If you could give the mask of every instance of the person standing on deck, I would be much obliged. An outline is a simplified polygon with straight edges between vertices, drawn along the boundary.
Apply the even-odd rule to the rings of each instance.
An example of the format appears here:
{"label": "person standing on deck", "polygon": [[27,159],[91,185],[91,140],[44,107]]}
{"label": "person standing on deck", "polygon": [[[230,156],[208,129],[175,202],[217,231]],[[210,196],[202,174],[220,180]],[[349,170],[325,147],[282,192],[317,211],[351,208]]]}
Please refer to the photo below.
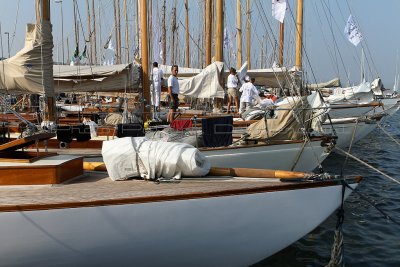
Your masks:
{"label": "person standing on deck", "polygon": [[179,95],[179,83],[177,77],[178,71],[178,67],[177,65],[173,65],[171,69],[172,73],[168,79],[168,86],[169,106],[169,110],[167,118],[167,122],[172,123],[174,119],[176,111],[177,111],[179,104],[178,93]]}
{"label": "person standing on deck", "polygon": [[160,100],[161,92],[161,88],[163,77],[163,72],[162,70],[158,68],[158,63],[154,61],[153,66],[152,74],[153,84],[153,89],[151,92],[151,101],[154,108],[153,113],[153,119],[159,119],[158,113],[159,111]]}
{"label": "person standing on deck", "polygon": [[236,107],[236,112],[239,112],[239,102],[238,95],[239,97],[238,88],[238,79],[236,71],[236,69],[232,67],[230,69],[230,73],[227,79],[228,95],[228,103],[227,112],[230,113],[231,111],[230,107],[231,107],[232,102],[233,100]]}
{"label": "person standing on deck", "polygon": [[245,83],[243,84],[239,90],[239,92],[243,92],[240,100],[240,104],[241,108],[240,113],[242,113],[247,110],[253,106],[253,100],[255,100],[259,101],[260,99],[258,90],[256,88],[251,81],[250,77],[247,74],[244,79]]}

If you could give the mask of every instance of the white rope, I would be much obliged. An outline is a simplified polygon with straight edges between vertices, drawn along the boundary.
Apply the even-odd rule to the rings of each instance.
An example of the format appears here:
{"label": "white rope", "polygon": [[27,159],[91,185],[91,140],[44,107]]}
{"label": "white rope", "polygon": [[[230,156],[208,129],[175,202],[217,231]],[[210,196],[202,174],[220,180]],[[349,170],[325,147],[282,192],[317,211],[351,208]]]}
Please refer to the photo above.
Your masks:
{"label": "white rope", "polygon": [[379,173],[390,180],[398,184],[400,184],[400,181],[397,180],[386,174],[374,167],[360,159],[353,155],[343,150],[338,147],[335,147],[335,149],[349,157],[355,160],[372,169]]}

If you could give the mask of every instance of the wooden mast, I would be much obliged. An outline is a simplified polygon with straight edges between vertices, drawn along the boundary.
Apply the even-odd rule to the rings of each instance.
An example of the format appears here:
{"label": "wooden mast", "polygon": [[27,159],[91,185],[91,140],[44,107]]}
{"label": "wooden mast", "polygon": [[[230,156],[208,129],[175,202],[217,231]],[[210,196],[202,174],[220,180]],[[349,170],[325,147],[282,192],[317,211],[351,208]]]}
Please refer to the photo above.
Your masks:
{"label": "wooden mast", "polygon": [[211,19],[211,9],[212,5],[211,4],[211,0],[206,0],[206,12],[205,17],[206,25],[205,34],[206,44],[205,61],[205,65],[207,66],[211,64],[211,34],[212,28]]}
{"label": "wooden mast", "polygon": [[130,62],[129,47],[129,28],[127,12],[127,0],[124,0],[124,11],[125,29],[125,36],[126,58],[126,63],[128,63]]}
{"label": "wooden mast", "polygon": [[251,67],[251,61],[250,42],[251,35],[250,18],[250,0],[247,0],[246,3],[246,33],[247,37],[246,50],[246,54],[248,66],[248,69],[252,68]]}
{"label": "wooden mast", "polygon": [[237,49],[237,69],[240,69],[242,65],[242,30],[241,11],[241,0],[237,0],[236,13],[236,23],[237,33],[236,37]]}
{"label": "wooden mast", "polygon": [[113,6],[114,10],[114,17],[115,35],[115,39],[116,57],[116,62],[118,65],[119,61],[119,57],[118,34],[118,29],[117,12],[117,0],[114,0]]}
{"label": "wooden mast", "polygon": [[284,23],[280,23],[280,46],[279,61],[280,67],[283,67],[283,58],[284,42]]}
{"label": "wooden mast", "polygon": [[[48,118],[49,121],[55,121],[56,117],[55,111],[54,90],[54,86],[52,81],[50,82],[46,82],[46,84],[43,84],[44,89],[47,102]],[[50,23],[50,0],[37,0],[36,4],[38,8],[37,9],[37,24],[43,24],[44,21],[49,21]],[[46,69],[47,72],[52,72],[48,75],[53,78],[53,66],[43,66],[43,69]],[[51,43],[52,41],[52,36],[51,38]]]}
{"label": "wooden mast", "polygon": [[[91,66],[93,62],[92,59],[93,59],[92,54],[92,45],[91,28],[91,20],[90,9],[89,0],[86,0],[87,13],[88,19],[88,43],[89,41],[88,53],[87,55],[89,59],[89,63]],[[86,44],[86,39],[85,41],[85,46]]]}
{"label": "wooden mast", "polygon": [[[147,0],[140,0],[140,10],[141,8],[140,14],[141,14],[140,18],[141,24],[140,22],[141,40],[141,59],[143,75],[143,96],[146,102],[150,101],[150,91],[149,72],[148,49],[148,34],[147,11]],[[144,104],[144,112],[143,117],[145,121],[150,118],[149,110],[148,105]]]}
{"label": "wooden mast", "polygon": [[93,20],[93,38],[92,38],[94,45],[94,64],[97,64],[97,46],[96,29],[96,14],[94,0],[92,0],[92,4]]}
{"label": "wooden mast", "polygon": [[118,34],[118,44],[119,58],[117,60],[118,63],[121,63],[122,59],[121,44],[121,17],[120,10],[121,12],[120,4],[120,0],[118,0],[117,3],[117,14],[118,24],[117,28]]}
{"label": "wooden mast", "polygon": [[224,26],[223,13],[223,0],[216,0],[216,41],[215,56],[215,60],[223,62],[223,30]]}
{"label": "wooden mast", "polygon": [[171,46],[172,54],[172,65],[176,64],[175,60],[175,41],[176,23],[176,10],[177,0],[174,0],[173,14],[172,25],[172,48]]}
{"label": "wooden mast", "polygon": [[297,70],[302,70],[302,47],[303,27],[303,0],[297,0],[297,23],[296,48],[296,61],[295,65]]}
{"label": "wooden mast", "polygon": [[165,65],[166,63],[166,0],[163,1],[162,14],[162,64]]}
{"label": "wooden mast", "polygon": [[190,57],[189,50],[190,52],[189,45],[189,30],[188,7],[188,0],[185,0],[185,16],[186,34],[186,50],[185,67],[189,68]]}

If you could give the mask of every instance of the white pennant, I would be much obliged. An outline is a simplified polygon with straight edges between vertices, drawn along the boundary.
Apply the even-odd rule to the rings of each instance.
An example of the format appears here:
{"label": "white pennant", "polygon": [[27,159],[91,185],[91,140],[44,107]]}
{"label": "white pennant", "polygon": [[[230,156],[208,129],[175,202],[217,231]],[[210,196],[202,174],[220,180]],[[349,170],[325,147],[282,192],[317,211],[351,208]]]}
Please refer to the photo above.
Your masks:
{"label": "white pennant", "polygon": [[286,0],[272,0],[272,16],[276,19],[282,23],[283,23],[285,15],[287,4],[286,5]]}

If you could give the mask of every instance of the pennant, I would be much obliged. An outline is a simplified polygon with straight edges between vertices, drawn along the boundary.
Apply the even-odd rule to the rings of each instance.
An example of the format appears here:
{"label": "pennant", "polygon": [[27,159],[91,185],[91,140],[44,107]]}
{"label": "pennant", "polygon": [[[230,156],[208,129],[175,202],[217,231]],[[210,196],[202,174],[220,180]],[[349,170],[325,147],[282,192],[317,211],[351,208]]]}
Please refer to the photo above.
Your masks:
{"label": "pennant", "polygon": [[356,46],[362,41],[363,37],[359,28],[354,21],[352,16],[351,13],[347,21],[344,31],[344,33],[349,41],[354,45]]}
{"label": "pennant", "polygon": [[272,16],[276,19],[282,23],[283,23],[287,6],[286,0],[272,0]]}

